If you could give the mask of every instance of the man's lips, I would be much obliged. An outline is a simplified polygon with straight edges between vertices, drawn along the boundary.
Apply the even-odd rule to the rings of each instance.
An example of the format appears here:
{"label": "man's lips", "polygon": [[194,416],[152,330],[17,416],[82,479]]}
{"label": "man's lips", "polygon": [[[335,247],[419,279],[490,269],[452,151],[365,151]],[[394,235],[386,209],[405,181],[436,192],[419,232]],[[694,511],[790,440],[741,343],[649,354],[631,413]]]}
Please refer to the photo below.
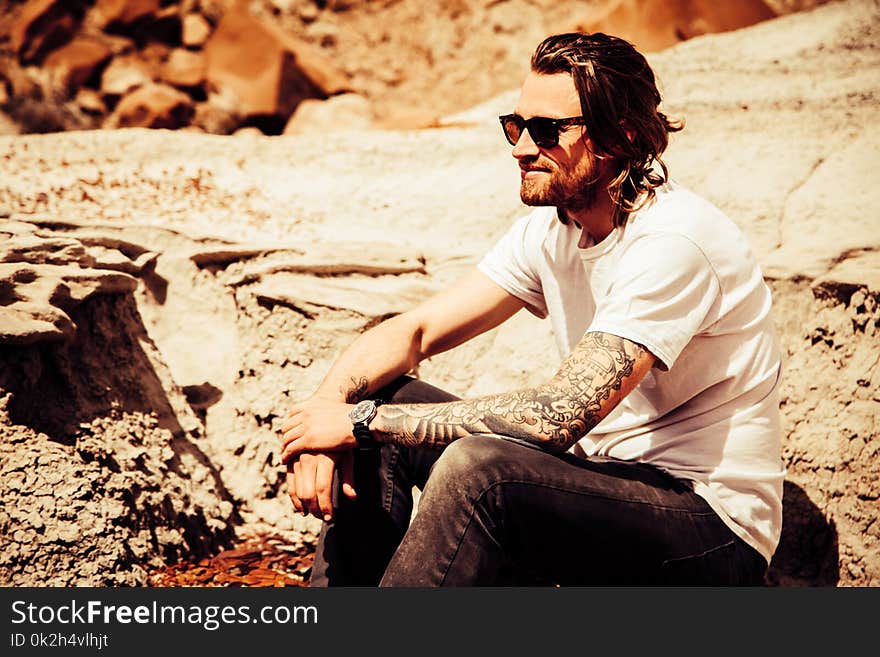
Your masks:
{"label": "man's lips", "polygon": [[540,167],[521,167],[521,178],[524,179],[528,177],[533,177],[539,174],[544,173],[549,173],[549,169],[544,168]]}

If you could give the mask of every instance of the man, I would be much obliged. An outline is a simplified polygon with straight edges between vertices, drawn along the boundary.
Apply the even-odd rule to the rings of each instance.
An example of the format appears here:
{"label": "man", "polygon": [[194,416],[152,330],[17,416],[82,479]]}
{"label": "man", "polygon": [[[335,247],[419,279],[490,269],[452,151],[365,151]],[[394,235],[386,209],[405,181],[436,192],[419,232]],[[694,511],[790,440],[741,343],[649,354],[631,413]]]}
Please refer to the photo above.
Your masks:
{"label": "man", "polygon": [[[537,208],[514,224],[471,273],[428,301],[365,332],[342,353],[312,397],[294,406],[282,428],[282,458],[288,465],[288,489],[296,510],[324,518],[311,585],[677,584],[759,585],[781,534],[782,469],[777,394],[781,359],[772,324],[770,294],[744,236],[715,206],[669,181],[661,156],[676,126],[659,111],[660,97],[648,62],[626,41],[599,33],[555,35],[538,45],[514,112],[500,120],[521,169],[521,201]],[[423,359],[452,348],[503,323],[523,307],[551,321],[563,360],[557,374],[539,386],[465,401],[403,376]],[[342,490],[334,509],[330,485],[337,470]],[[411,524],[413,484],[423,491]]]}

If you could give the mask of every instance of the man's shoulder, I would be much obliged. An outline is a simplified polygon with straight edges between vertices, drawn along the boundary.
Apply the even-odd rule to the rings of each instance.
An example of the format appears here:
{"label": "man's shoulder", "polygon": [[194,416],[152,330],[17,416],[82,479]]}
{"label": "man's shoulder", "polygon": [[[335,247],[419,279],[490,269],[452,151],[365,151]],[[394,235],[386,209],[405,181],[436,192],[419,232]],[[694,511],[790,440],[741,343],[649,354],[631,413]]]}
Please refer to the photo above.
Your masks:
{"label": "man's shoulder", "polygon": [[757,266],[749,238],[743,229],[735,223],[731,217],[709,199],[696,193],[681,185],[674,185],[659,192],[654,202],[627,227],[624,242],[630,245],[637,243],[645,244],[645,239],[655,242],[666,252],[678,241],[684,249],[696,247],[714,268],[738,272]]}
{"label": "man's shoulder", "polygon": [[552,206],[536,206],[528,209],[526,213],[520,216],[519,220],[530,227],[546,231],[556,223],[558,218],[557,208]]}
{"label": "man's shoulder", "polygon": [[717,235],[719,231],[723,233],[740,233],[739,228],[723,210],[709,199],[678,183],[670,182],[658,189],[656,196],[646,207],[634,214],[631,222],[632,236],[656,233],[679,233],[699,242]]}
{"label": "man's shoulder", "polygon": [[539,207],[529,208],[527,212],[518,216],[512,225],[507,228],[505,233],[517,233],[519,239],[532,244],[543,242],[558,223],[556,207],[542,206]]}

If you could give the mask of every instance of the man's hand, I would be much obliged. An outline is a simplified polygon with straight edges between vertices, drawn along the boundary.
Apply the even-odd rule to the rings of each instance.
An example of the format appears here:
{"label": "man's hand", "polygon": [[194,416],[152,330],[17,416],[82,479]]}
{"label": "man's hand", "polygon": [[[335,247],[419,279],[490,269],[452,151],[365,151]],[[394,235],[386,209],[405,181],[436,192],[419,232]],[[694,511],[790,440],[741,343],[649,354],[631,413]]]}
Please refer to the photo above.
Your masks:
{"label": "man's hand", "polygon": [[331,495],[334,470],[339,470],[343,494],[352,499],[356,497],[354,488],[352,447],[357,445],[351,432],[352,425],[348,415],[352,405],[331,400],[314,397],[294,405],[282,427],[281,460],[287,464],[287,481],[288,493],[296,511],[306,515],[310,514],[328,521],[332,518],[333,510]]}
{"label": "man's hand", "polygon": [[288,493],[296,511],[305,515],[311,514],[326,521],[332,520],[333,508],[331,495],[334,470],[338,470],[341,478],[343,494],[352,499],[356,498],[353,473],[353,456],[351,451],[310,454],[303,454],[287,464],[287,481]]}
{"label": "man's hand", "polygon": [[294,405],[281,428],[282,436],[282,446],[281,459],[285,464],[303,453],[339,451],[353,449],[357,444],[352,432],[353,427],[349,415],[353,405],[315,397],[301,403]]}

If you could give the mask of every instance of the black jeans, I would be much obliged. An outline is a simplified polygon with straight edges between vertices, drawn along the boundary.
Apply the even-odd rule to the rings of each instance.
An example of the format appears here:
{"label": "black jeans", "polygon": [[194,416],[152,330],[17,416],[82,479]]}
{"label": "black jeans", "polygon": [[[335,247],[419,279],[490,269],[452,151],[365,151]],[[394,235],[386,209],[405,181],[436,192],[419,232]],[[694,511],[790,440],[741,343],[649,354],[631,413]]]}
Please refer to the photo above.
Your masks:
{"label": "black jeans", "polygon": [[[762,555],[735,535],[689,486],[649,465],[602,458],[581,459],[569,454],[555,455],[512,439],[477,435],[457,440],[442,451],[384,445],[380,450],[356,453],[355,481],[358,497],[354,502],[335,492],[338,505],[333,521],[324,525],[318,542],[310,586],[392,586],[399,587],[540,585],[677,585],[760,586],[768,564]],[[450,401],[456,397],[406,376],[376,396],[399,403]],[[418,511],[411,522],[413,485],[422,490]]]}

